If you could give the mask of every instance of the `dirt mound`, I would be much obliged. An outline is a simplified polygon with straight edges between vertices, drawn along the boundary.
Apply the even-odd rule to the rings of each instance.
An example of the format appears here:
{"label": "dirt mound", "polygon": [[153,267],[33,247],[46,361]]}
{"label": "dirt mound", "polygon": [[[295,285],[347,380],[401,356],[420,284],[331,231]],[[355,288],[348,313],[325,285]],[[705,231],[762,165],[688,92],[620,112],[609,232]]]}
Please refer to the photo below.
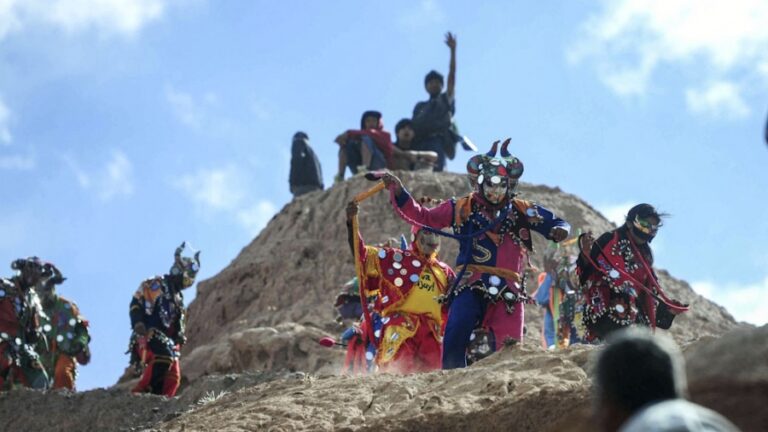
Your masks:
{"label": "dirt mound", "polygon": [[[182,359],[182,370],[191,380],[204,374],[261,369],[287,368],[309,372],[325,372],[340,361],[341,353],[337,350],[324,350],[312,345],[312,339],[323,334],[336,335],[344,329],[334,321],[335,314],[331,305],[340,286],[355,274],[347,242],[343,211],[347,202],[372,184],[359,176],[325,191],[307,194],[286,205],[251,244],[244,248],[236,259],[216,276],[199,284],[197,297],[189,307],[188,338]],[[677,318],[671,334],[680,342],[688,342],[705,335],[719,335],[735,326],[733,318],[722,308],[695,294],[687,283],[673,278],[663,270],[659,274],[663,285],[672,296],[693,305],[692,311]],[[584,201],[557,188],[524,184],[520,188],[520,197],[541,203],[569,221],[573,227],[600,233],[613,228],[612,224]],[[410,231],[409,227],[396,216],[390,207],[384,192],[362,204],[360,215],[363,236],[368,243],[377,243]],[[427,196],[440,199],[462,196],[470,192],[466,176],[450,173],[408,172],[399,174],[415,197]],[[538,344],[542,311],[530,306],[526,311],[527,341]],[[447,263],[454,264],[458,243],[444,239],[441,255]],[[541,236],[534,236],[537,251],[547,246]],[[532,255],[532,263],[541,267],[541,253]]]}

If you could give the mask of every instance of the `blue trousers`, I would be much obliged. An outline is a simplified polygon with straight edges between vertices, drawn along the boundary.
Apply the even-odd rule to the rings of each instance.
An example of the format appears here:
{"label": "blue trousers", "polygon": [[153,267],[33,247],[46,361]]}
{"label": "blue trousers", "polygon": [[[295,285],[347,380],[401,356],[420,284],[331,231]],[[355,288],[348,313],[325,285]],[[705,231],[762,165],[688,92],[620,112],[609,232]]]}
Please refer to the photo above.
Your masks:
{"label": "blue trousers", "polygon": [[471,333],[481,322],[486,310],[486,302],[480,293],[465,288],[453,300],[450,306],[443,342],[443,348],[442,365],[443,369],[461,368],[466,367],[466,351],[470,341]]}

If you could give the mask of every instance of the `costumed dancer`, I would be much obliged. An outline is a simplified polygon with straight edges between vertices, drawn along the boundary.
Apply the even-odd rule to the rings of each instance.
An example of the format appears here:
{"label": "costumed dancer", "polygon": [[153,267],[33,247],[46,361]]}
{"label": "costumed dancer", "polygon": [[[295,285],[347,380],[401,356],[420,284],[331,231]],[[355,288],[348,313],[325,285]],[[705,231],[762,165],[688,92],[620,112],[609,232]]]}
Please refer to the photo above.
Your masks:
{"label": "costumed dancer", "polygon": [[182,291],[192,286],[200,267],[199,250],[191,257],[181,257],[187,242],[183,242],[175,251],[173,264],[168,274],[144,280],[134,295],[130,305],[130,316],[133,333],[129,349],[132,355],[132,362],[138,370],[144,370],[141,379],[132,391],[136,393],[149,392],[170,397],[175,395],[180,383],[180,373],[179,358],[181,346],[186,342],[185,331],[185,309]]}
{"label": "costumed dancer", "polygon": [[41,321],[41,327],[48,343],[38,343],[38,349],[41,360],[49,377],[53,378],[52,389],[66,389],[74,391],[77,373],[76,364],[86,365],[90,362],[91,354],[88,345],[91,339],[88,330],[88,321],[80,314],[79,309],[75,303],[57,294],[55,286],[63,283],[66,279],[59,270],[52,264],[46,262],[45,267],[50,270],[52,275],[38,285],[43,309],[45,313]]}
{"label": "costumed dancer", "polygon": [[320,342],[326,346],[338,345],[346,348],[346,355],[342,369],[342,373],[354,375],[367,373],[372,371],[375,365],[373,361],[375,354],[375,345],[367,337],[372,332],[367,329],[369,325],[363,313],[358,281],[357,277],[352,277],[343,287],[336,299],[334,305],[338,313],[337,321],[343,323],[351,320],[355,322],[343,332],[340,339],[340,343],[336,343],[332,338],[323,338]]}
{"label": "costumed dancer", "polygon": [[525,291],[525,278],[523,274],[529,252],[533,249],[531,232],[535,231],[556,242],[564,240],[569,235],[570,225],[547,209],[532,202],[515,198],[518,181],[523,172],[523,162],[508,153],[509,138],[502,145],[500,157],[496,157],[498,140],[489,153],[472,156],[467,165],[470,180],[475,186],[475,191],[461,199],[451,199],[431,209],[420,206],[404,188],[400,180],[392,174],[384,175],[383,180],[391,192],[391,202],[397,213],[406,220],[434,232],[444,227],[451,227],[454,233],[451,237],[460,240],[457,262],[458,281],[446,296],[450,309],[444,338],[443,369],[466,367],[466,352],[475,327],[482,326],[488,339],[487,344],[493,352],[507,339],[523,341],[524,303],[531,302]]}
{"label": "costumed dancer", "polygon": [[571,254],[568,246],[576,243],[577,239],[573,238],[558,244],[544,257],[544,271],[538,275],[539,288],[534,295],[536,301],[544,310],[544,324],[542,330],[542,344],[545,349],[561,349],[576,343],[580,343],[583,330],[579,330],[583,313],[583,300],[575,271],[576,254]]}
{"label": "costumed dancer", "polygon": [[401,248],[368,246],[364,244],[357,222],[358,203],[354,201],[347,206],[347,222],[348,236],[355,258],[355,264],[360,282],[361,297],[364,301],[369,297],[376,296],[371,308],[380,317],[381,329],[374,329],[373,338],[377,343],[376,363],[381,372],[413,373],[439,369],[441,365],[441,343],[446,315],[446,308],[437,299],[445,294],[456,275],[448,265],[438,260],[439,237],[433,233],[416,227],[412,228],[412,242],[410,247]]}
{"label": "costumed dancer", "polygon": [[17,275],[9,279],[0,279],[0,390],[6,390],[19,386],[42,389],[48,388],[48,378],[35,348],[39,339],[44,338],[39,331],[41,317],[44,313],[34,287],[44,278],[50,275],[38,257],[14,260],[10,267],[17,271]]}
{"label": "costumed dancer", "polygon": [[688,310],[687,306],[668,298],[659,285],[657,276],[652,268],[653,257],[650,245],[662,223],[663,214],[658,213],[654,207],[648,204],[638,204],[630,209],[622,226],[601,236],[595,241],[590,232],[581,235],[579,239],[580,253],[577,262],[577,270],[582,290],[585,296],[584,324],[587,330],[585,339],[589,342],[600,342],[612,331],[635,324],[664,329],[670,328],[675,315]]}

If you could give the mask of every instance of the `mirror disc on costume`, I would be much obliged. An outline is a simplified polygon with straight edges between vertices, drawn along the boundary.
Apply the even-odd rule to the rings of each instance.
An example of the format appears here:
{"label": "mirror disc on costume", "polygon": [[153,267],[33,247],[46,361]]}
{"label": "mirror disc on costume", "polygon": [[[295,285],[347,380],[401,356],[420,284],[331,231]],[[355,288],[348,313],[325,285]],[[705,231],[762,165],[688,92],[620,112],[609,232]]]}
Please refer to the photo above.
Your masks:
{"label": "mirror disc on costume", "polygon": [[50,324],[46,324],[43,326],[43,330],[46,332],[50,332],[52,329],[52,328]]}
{"label": "mirror disc on costume", "polygon": [[402,268],[402,264],[398,262],[393,262],[392,265],[395,269],[400,269]]}
{"label": "mirror disc on costume", "polygon": [[530,217],[532,217],[536,216],[536,212],[535,209],[531,208],[528,208],[526,211],[526,215]]}
{"label": "mirror disc on costume", "polygon": [[402,254],[398,252],[396,252],[393,256],[394,261],[399,262],[401,262],[403,258]]}
{"label": "mirror disc on costume", "polygon": [[63,342],[64,339],[63,335],[57,335],[56,337],[56,341],[59,342]]}
{"label": "mirror disc on costume", "polygon": [[381,321],[383,325],[384,324],[387,324],[390,320],[390,318],[388,317],[383,317]]}
{"label": "mirror disc on costume", "polygon": [[392,275],[394,274],[394,270],[392,269],[388,269],[387,272],[388,275]]}
{"label": "mirror disc on costume", "polygon": [[377,330],[375,330],[374,335],[376,338],[380,338],[381,334],[381,330],[379,329]]}
{"label": "mirror disc on costume", "polygon": [[473,331],[473,333],[471,333],[470,337],[470,341],[472,341],[476,339],[476,335]]}
{"label": "mirror disc on costume", "polygon": [[615,279],[619,278],[620,274],[619,273],[616,269],[611,269],[609,273],[609,276],[614,279]]}
{"label": "mirror disc on costume", "polygon": [[419,276],[415,274],[412,274],[410,277],[410,281],[414,283],[418,282],[419,278]]}
{"label": "mirror disc on costume", "polygon": [[379,258],[382,259],[386,258],[386,251],[384,249],[380,249],[378,253]]}
{"label": "mirror disc on costume", "polygon": [[513,300],[515,296],[514,295],[514,294],[510,292],[506,292],[504,295],[504,297],[508,300]]}
{"label": "mirror disc on costume", "polygon": [[483,176],[482,174],[477,177],[477,183],[479,184],[483,184],[484,180],[484,174]]}
{"label": "mirror disc on costume", "polygon": [[64,306],[65,309],[70,309],[71,307],[71,305],[67,303],[65,303]]}
{"label": "mirror disc on costume", "polygon": [[413,263],[413,266],[417,268],[421,266],[421,262],[418,260],[413,260],[412,265]]}
{"label": "mirror disc on costume", "polygon": [[398,277],[394,279],[394,283],[397,287],[401,287],[403,284],[403,279],[399,277]]}
{"label": "mirror disc on costume", "polygon": [[9,335],[7,333],[3,332],[1,333],[0,334],[0,338],[3,339],[8,339]]}
{"label": "mirror disc on costume", "polygon": [[482,170],[483,169],[483,165],[482,163],[478,165],[478,170]]}
{"label": "mirror disc on costume", "polygon": [[490,162],[491,165],[494,166],[498,166],[500,165],[500,161],[497,159],[492,159]]}
{"label": "mirror disc on costume", "polygon": [[492,176],[491,179],[490,178],[492,184],[497,185],[501,183],[501,178],[498,176]]}
{"label": "mirror disc on costume", "polygon": [[494,296],[498,294],[499,293],[499,289],[497,287],[493,286],[489,288],[488,289],[489,294],[494,295]]}
{"label": "mirror disc on costume", "polygon": [[2,297],[6,295],[6,294],[5,290],[1,289],[0,290],[0,297]]}
{"label": "mirror disc on costume", "polygon": [[16,338],[15,341],[16,345],[20,345],[22,344],[22,340],[20,338]]}
{"label": "mirror disc on costume", "polygon": [[388,296],[384,296],[384,298],[383,296],[381,300],[382,302],[383,303],[387,303],[389,300]]}
{"label": "mirror disc on costume", "polygon": [[75,326],[77,322],[76,319],[72,318],[70,318],[68,322],[69,326]]}
{"label": "mirror disc on costume", "polygon": [[501,283],[501,279],[498,276],[494,275],[492,275],[489,277],[489,281],[493,286],[497,286]]}
{"label": "mirror disc on costume", "polygon": [[404,268],[400,270],[400,274],[403,276],[407,275],[408,271]]}
{"label": "mirror disc on costume", "polygon": [[368,351],[369,352],[366,352],[365,356],[368,361],[372,361],[374,357],[374,354],[372,352]]}
{"label": "mirror disc on costume", "polygon": [[399,333],[395,332],[391,335],[391,340],[394,341],[398,339],[399,337]]}
{"label": "mirror disc on costume", "polygon": [[68,332],[66,336],[67,336],[67,339],[72,339],[74,338],[74,334],[70,332]]}
{"label": "mirror disc on costume", "polygon": [[618,304],[615,306],[615,310],[619,313],[623,313],[625,310],[624,306]]}

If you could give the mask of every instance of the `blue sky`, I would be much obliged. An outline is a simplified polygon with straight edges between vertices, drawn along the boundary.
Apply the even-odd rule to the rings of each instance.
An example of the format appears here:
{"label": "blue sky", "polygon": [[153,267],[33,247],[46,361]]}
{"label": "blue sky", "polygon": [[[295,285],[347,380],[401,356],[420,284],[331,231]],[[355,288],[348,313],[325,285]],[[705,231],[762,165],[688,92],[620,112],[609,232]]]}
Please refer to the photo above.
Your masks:
{"label": "blue sky", "polygon": [[[124,353],[129,335],[128,302],[141,279],[168,271],[175,246],[184,239],[203,252],[201,278],[210,277],[225,267],[291,197],[287,186],[290,138],[297,129],[306,131],[323,164],[326,185],[331,185],[336,163],[335,135],[357,125],[362,110],[379,109],[389,129],[425,97],[422,78],[431,68],[447,73],[448,53],[442,35],[450,29],[458,36],[457,123],[482,148],[496,139],[512,136],[514,153],[526,163],[525,181],[556,186],[580,196],[616,220],[634,203],[649,202],[672,214],[656,240],[657,264],[729,309],[739,319],[762,325],[768,318],[763,300],[768,290],[767,148],[762,138],[768,100],[768,3],[761,1],[560,1],[545,7],[533,2],[490,1],[481,3],[424,1],[359,2],[160,0],[4,0],[0,10],[0,263],[31,254],[55,262],[69,279],[59,292],[77,302],[92,325],[93,364],[80,369],[79,389],[112,385],[127,363]],[[469,153],[460,153],[448,168],[461,173]]]}

